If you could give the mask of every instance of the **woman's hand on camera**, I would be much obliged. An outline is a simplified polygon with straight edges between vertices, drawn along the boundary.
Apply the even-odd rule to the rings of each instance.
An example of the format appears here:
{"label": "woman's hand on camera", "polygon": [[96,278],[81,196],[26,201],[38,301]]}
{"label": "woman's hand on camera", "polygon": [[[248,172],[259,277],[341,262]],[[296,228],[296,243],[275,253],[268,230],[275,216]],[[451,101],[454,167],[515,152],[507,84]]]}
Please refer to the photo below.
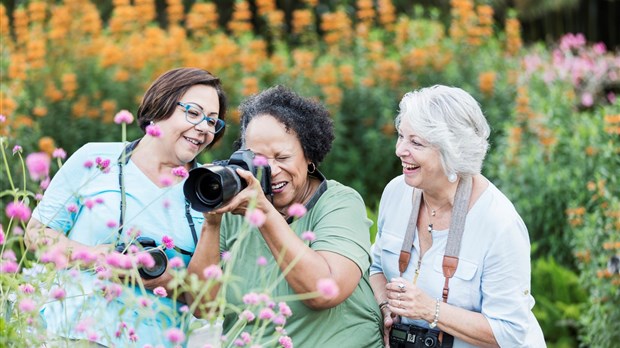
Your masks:
{"label": "woman's hand on camera", "polygon": [[399,322],[399,317],[395,314],[391,312],[389,306],[383,306],[381,311],[383,318],[383,328],[384,326],[383,333],[384,343],[386,348],[390,348],[389,343],[389,336],[392,325]]}
{"label": "woman's hand on camera", "polygon": [[429,296],[412,283],[403,278],[393,278],[386,286],[387,296],[389,301],[387,306],[392,313],[399,316],[414,319],[420,319],[432,322],[434,317],[436,300]]}
{"label": "woman's hand on camera", "polygon": [[214,210],[215,215],[230,212],[237,215],[245,215],[249,205],[256,198],[256,208],[266,211],[265,204],[269,202],[265,196],[259,181],[251,172],[239,168],[235,170],[239,176],[248,183],[246,188],[245,188],[231,199],[229,203],[222,207]]}

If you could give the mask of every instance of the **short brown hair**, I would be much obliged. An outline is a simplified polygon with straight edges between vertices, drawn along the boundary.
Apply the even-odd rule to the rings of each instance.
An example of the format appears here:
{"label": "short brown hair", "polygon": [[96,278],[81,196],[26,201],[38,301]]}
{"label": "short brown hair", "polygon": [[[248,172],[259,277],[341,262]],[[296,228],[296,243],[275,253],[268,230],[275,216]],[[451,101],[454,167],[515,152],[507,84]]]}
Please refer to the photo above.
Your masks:
{"label": "short brown hair", "polygon": [[[225,120],[227,104],[225,95],[219,79],[206,70],[195,68],[178,68],[167,71],[157,78],[151,85],[145,93],[137,113],[137,122],[140,128],[145,132],[148,125],[153,121],[164,120],[170,118],[178,102],[188,89],[196,85],[206,85],[215,88],[218,96],[219,104],[219,118]],[[216,134],[213,141],[206,147],[209,148],[224,135],[225,128]]]}

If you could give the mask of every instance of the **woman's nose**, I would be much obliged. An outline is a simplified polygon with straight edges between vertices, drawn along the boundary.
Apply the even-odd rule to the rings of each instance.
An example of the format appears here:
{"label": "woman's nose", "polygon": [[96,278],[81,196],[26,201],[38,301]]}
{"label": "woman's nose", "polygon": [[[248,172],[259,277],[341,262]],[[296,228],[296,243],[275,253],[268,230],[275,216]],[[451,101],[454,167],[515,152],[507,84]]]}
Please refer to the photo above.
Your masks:
{"label": "woman's nose", "polygon": [[397,142],[395,148],[395,153],[397,157],[403,157],[407,155],[408,155],[408,151],[405,145],[401,142]]}

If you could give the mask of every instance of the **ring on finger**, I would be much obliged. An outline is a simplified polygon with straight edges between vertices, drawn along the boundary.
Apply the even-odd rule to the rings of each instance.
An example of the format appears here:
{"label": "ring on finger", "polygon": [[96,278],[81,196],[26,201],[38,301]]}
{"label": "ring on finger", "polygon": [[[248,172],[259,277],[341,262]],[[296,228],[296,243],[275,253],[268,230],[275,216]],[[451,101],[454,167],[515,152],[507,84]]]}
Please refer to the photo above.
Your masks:
{"label": "ring on finger", "polygon": [[397,299],[400,300],[401,296],[401,293],[398,293],[397,295]]}
{"label": "ring on finger", "polygon": [[405,287],[406,286],[402,283],[400,283],[399,282],[398,287],[401,291],[404,291]]}

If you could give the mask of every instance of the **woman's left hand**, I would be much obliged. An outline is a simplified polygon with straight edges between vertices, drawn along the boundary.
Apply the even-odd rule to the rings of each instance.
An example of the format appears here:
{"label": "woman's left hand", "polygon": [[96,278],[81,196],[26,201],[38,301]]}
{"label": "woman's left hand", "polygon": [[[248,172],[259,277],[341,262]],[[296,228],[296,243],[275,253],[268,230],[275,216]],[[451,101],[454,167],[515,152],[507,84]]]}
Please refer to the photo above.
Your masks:
{"label": "woman's left hand", "polygon": [[403,278],[399,277],[397,278],[392,278],[390,282],[386,284],[387,295],[388,299],[388,305],[392,313],[404,317],[411,319],[421,319],[432,323],[434,316],[436,301],[421,290],[417,286]]}

